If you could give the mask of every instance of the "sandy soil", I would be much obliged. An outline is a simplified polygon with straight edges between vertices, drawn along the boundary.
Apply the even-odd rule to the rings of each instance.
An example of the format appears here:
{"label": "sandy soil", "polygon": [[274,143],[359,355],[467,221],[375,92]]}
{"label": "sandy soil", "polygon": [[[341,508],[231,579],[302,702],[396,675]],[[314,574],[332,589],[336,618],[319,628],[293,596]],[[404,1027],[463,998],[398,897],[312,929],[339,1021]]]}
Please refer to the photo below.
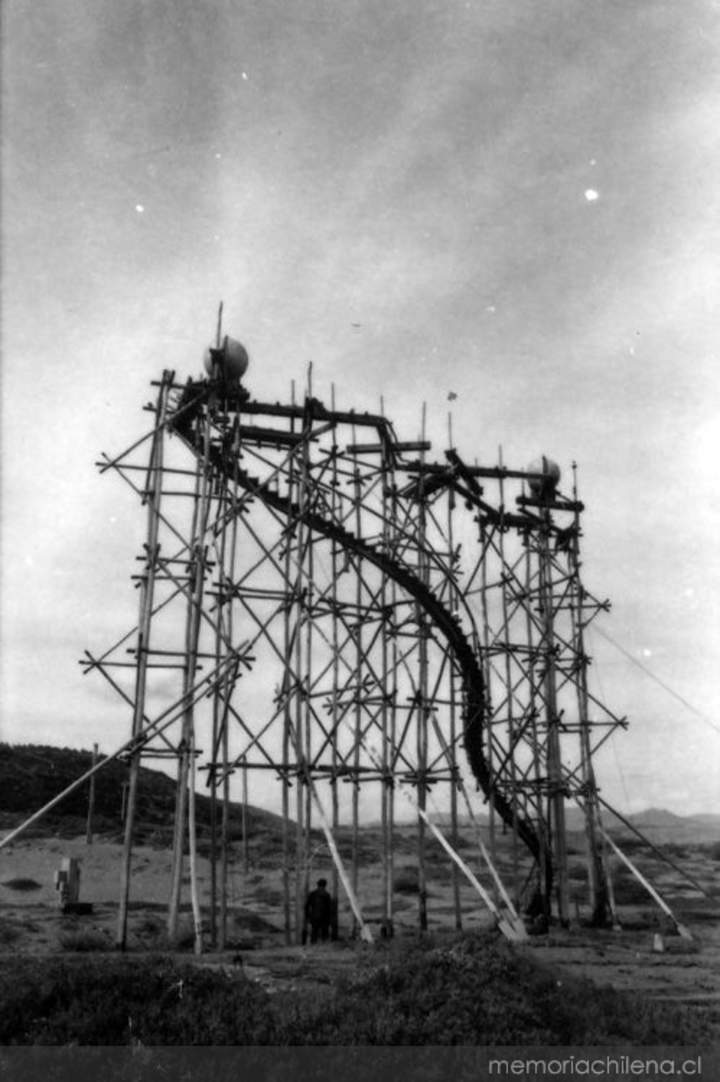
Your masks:
{"label": "sandy soil", "polygon": [[[671,923],[649,904],[622,908],[622,929],[597,931],[577,926],[535,938],[519,948],[556,967],[560,981],[564,974],[586,977],[601,984],[640,991],[658,1000],[699,1004],[720,1031],[720,896],[710,901],[671,869],[648,862],[643,870],[656,872],[653,879],[693,937],[689,940],[676,935]],[[119,889],[120,845],[98,840],[88,847],[84,838],[68,839],[49,837],[19,840],[0,853],[0,952],[75,955],[90,942],[94,949],[113,949]],[[244,974],[272,991],[306,985],[327,986],[336,973],[351,968],[362,945],[350,939],[352,916],[346,904],[340,906],[341,942],[313,947],[287,946],[283,932],[282,878],[269,853],[243,873],[241,862],[231,868],[229,896],[229,950],[222,955],[208,951],[196,963]],[[129,950],[141,952],[162,949],[169,887],[170,852],[140,846],[135,850],[129,925]],[[81,869],[81,900],[93,904],[93,913],[83,916],[61,915],[52,879],[62,857],[78,857]],[[428,903],[430,928],[454,928],[452,893],[446,868],[433,867]],[[364,913],[376,935],[380,929],[381,869],[378,862],[363,869],[360,895]],[[682,863],[711,894],[719,895],[720,865],[698,849]],[[492,920],[468,884],[461,885],[464,928],[492,927]],[[412,934],[417,924],[415,897],[397,896],[396,934]],[[202,905],[208,906],[210,893],[209,861],[200,858],[198,869]],[[190,932],[189,901],[185,885],[183,923]],[[318,866],[312,869],[313,878],[329,870]],[[398,868],[413,861],[398,859]]]}

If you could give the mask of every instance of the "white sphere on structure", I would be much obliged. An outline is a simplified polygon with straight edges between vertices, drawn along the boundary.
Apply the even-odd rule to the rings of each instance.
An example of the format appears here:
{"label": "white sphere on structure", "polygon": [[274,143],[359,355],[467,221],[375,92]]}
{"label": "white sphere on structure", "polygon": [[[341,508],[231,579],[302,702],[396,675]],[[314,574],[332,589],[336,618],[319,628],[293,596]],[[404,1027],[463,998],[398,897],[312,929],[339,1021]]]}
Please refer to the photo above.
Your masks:
{"label": "white sphere on structure", "polygon": [[529,479],[528,483],[530,491],[534,496],[545,496],[554,492],[560,482],[561,472],[557,463],[543,455],[528,466],[528,473],[538,474],[543,476]]}
{"label": "white sphere on structure", "polygon": [[239,381],[246,372],[249,362],[248,354],[244,346],[238,341],[225,335],[221,348],[207,348],[204,355],[204,366],[208,374],[212,377],[218,376],[227,381]]}

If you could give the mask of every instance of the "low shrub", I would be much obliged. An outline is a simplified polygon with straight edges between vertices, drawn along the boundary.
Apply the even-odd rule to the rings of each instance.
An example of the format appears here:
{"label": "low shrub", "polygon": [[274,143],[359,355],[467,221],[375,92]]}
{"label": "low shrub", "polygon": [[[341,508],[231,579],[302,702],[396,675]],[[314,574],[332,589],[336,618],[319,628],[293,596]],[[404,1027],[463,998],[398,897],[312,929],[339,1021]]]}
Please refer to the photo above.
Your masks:
{"label": "low shrub", "polygon": [[396,941],[386,950],[384,964],[379,964],[377,955],[368,960],[367,970],[339,987],[325,1012],[303,1010],[302,1005],[287,1008],[284,1036],[289,1043],[396,1045],[429,1044],[557,1045],[631,1043],[680,1044],[700,1037],[704,1024],[684,1013],[584,981],[562,978],[506,944],[484,934],[467,934],[444,947],[434,947],[431,940],[412,947]]}
{"label": "low shrub", "polygon": [[393,890],[398,893],[403,894],[417,894],[419,891],[419,873],[417,868],[410,866],[397,871],[393,879]]}
{"label": "low shrub", "polygon": [[165,922],[159,917],[151,913],[142,918],[133,928],[133,933],[142,938],[152,939],[154,940],[163,935],[165,931]]}
{"label": "low shrub", "polygon": [[108,934],[101,931],[90,929],[75,930],[61,931],[59,941],[62,948],[68,951],[85,952],[108,951],[113,945]]}
{"label": "low shrub", "polygon": [[29,892],[42,889],[42,885],[33,879],[25,877],[19,877],[4,881],[1,885],[8,889],[19,892]]}
{"label": "low shrub", "polygon": [[[491,935],[467,934],[437,941],[389,940],[358,952],[355,972],[318,996],[317,985],[272,995],[240,973],[229,974],[160,957],[48,960],[10,959],[0,973],[0,1044],[41,1044],[250,1045],[518,1045],[699,1044],[708,1036],[700,1015],[669,1004],[658,1004],[575,979],[562,977]],[[291,976],[303,979],[302,967],[294,967]]]}
{"label": "low shrub", "polygon": [[254,984],[190,966],[179,967],[167,959],[119,959],[110,957],[101,962],[89,958],[69,964],[54,960],[47,963],[22,961],[22,980],[14,967],[5,967],[0,978],[0,1044],[61,1044],[114,1045],[138,1042],[151,1045],[230,1044],[275,1044],[276,1028],[266,994]]}
{"label": "low shrub", "polygon": [[21,937],[22,931],[20,927],[14,922],[4,919],[0,919],[0,946],[8,946],[15,942]]}

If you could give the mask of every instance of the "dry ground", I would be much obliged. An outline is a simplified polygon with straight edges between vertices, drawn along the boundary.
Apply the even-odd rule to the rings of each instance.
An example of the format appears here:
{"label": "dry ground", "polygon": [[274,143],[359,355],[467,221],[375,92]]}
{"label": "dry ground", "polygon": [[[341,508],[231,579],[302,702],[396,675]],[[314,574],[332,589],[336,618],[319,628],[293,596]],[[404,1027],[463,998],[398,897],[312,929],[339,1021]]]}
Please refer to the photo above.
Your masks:
{"label": "dry ground", "polygon": [[[714,898],[710,900],[655,858],[634,854],[694,937],[689,941],[672,933],[672,927],[649,901],[622,907],[622,930],[589,930],[579,921],[569,930],[554,929],[548,936],[533,937],[527,945],[518,948],[554,965],[560,973],[587,977],[601,984],[640,991],[656,999],[699,1004],[720,1029],[720,861],[712,860],[706,846],[689,847],[680,862]],[[70,957],[82,950],[112,950],[115,932],[120,862],[120,845],[98,839],[89,847],[83,838],[36,837],[19,841],[0,852],[0,953],[64,954]],[[245,875],[239,857],[231,868],[229,896],[229,950],[222,955],[208,951],[197,963],[233,971],[239,951],[243,973],[272,991],[312,985],[321,991],[337,973],[351,968],[362,945],[350,939],[351,915],[346,904],[340,906],[341,942],[313,947],[287,946],[283,931],[281,871],[273,854],[255,852]],[[132,953],[162,950],[169,883],[170,855],[167,850],[138,846],[134,858],[129,946]],[[52,878],[63,856],[75,856],[81,860],[81,900],[93,903],[93,913],[84,917],[61,915]],[[433,853],[428,903],[430,929],[454,928],[452,891],[446,863]],[[376,933],[380,927],[381,863],[368,861],[361,875],[362,908]],[[470,886],[463,883],[461,890],[464,928],[490,927],[492,921]],[[417,919],[417,898],[411,894],[397,895],[396,934],[413,936]],[[209,903],[210,871],[207,860],[199,859],[199,879],[203,906]],[[410,837],[397,855],[396,872],[413,865]],[[311,873],[313,878],[330,872],[326,854],[319,854]],[[187,889],[183,917],[185,931],[191,932]],[[500,863],[507,877],[510,858],[506,852]],[[578,913],[582,919],[584,910],[578,901]]]}

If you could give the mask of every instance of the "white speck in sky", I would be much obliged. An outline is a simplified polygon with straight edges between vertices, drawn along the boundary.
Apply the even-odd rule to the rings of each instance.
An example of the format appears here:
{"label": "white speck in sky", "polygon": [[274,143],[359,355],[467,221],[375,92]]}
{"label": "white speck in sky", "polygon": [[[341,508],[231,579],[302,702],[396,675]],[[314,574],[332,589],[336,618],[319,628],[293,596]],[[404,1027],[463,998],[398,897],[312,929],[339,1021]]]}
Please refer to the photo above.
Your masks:
{"label": "white speck in sky", "polygon": [[647,648],[643,648],[642,652],[642,656],[646,658],[648,658],[652,657],[652,652],[651,650]]}
{"label": "white speck in sky", "polygon": [[485,310],[489,313],[495,313],[496,311],[496,306],[494,305],[488,305]]}
{"label": "white speck in sky", "polygon": [[631,346],[628,351],[631,356],[635,356],[635,350],[633,346]]}
{"label": "white speck in sky", "polygon": [[595,158],[591,158],[589,161],[589,163],[591,166],[595,166],[597,164],[597,160]]}
{"label": "white speck in sky", "polygon": [[599,198],[599,193],[597,190],[590,188],[591,189],[586,189],[584,193],[586,201],[591,202],[597,201]]}
{"label": "white speck in sky", "polygon": [[136,204],[135,209],[138,214],[143,214],[145,209],[144,205],[140,204]]}
{"label": "white speck in sky", "polygon": [[246,72],[242,72],[242,79],[244,80],[248,80],[248,75]]}

